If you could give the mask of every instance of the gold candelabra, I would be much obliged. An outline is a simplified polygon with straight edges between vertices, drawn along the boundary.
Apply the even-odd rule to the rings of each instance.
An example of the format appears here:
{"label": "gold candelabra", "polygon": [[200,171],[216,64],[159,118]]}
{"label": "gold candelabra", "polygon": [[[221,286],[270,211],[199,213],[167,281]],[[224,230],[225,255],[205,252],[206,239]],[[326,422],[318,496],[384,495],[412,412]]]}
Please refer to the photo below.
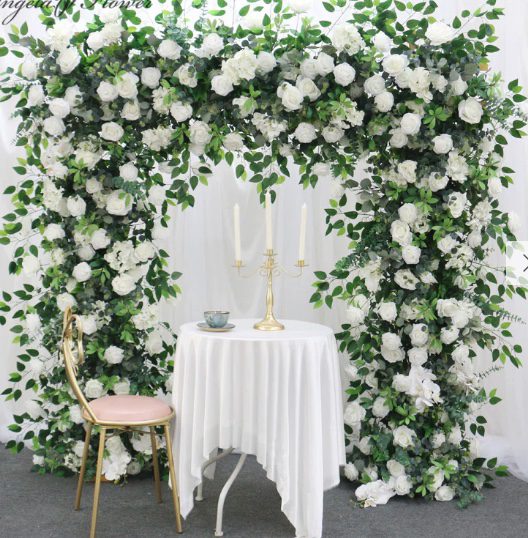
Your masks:
{"label": "gold candelabra", "polygon": [[299,260],[294,266],[300,269],[297,273],[293,273],[281,265],[277,263],[276,258],[277,255],[273,249],[267,249],[264,255],[265,257],[264,263],[249,275],[242,275],[242,269],[244,266],[242,260],[235,260],[235,266],[238,271],[239,275],[247,278],[252,276],[258,274],[266,278],[267,283],[266,294],[266,311],[262,320],[254,324],[255,329],[263,331],[275,331],[284,330],[284,325],[275,318],[273,311],[274,300],[273,289],[273,276],[278,277],[281,273],[294,277],[301,277],[303,270],[307,265],[304,260]]}

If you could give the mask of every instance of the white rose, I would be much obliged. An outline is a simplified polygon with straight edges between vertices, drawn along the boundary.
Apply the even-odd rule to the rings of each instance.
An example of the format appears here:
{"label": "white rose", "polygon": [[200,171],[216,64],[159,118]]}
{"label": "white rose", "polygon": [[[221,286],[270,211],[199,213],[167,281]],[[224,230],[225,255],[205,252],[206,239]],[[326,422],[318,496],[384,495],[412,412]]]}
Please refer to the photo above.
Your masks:
{"label": "white rose", "polygon": [[180,66],[176,72],[176,74],[180,83],[181,84],[188,87],[193,88],[197,86],[197,81],[195,68],[189,64],[185,64]]}
{"label": "white rose", "polygon": [[240,134],[232,132],[226,135],[223,140],[223,147],[229,151],[239,151],[244,147],[244,143],[243,139]]}
{"label": "white rose", "polygon": [[435,499],[438,501],[449,501],[453,500],[454,496],[455,495],[453,490],[450,486],[444,485],[443,484],[435,493]]}
{"label": "white rose", "polygon": [[78,424],[83,424],[85,421],[82,415],[82,411],[79,405],[72,405],[69,409],[69,413],[70,419],[73,423]]}
{"label": "white rose", "polygon": [[403,475],[398,477],[394,481],[394,485],[393,485],[395,492],[399,495],[408,495],[412,488],[412,483],[410,477],[407,475]]}
{"label": "white rose", "polygon": [[456,192],[450,194],[448,200],[447,206],[453,218],[457,218],[461,217],[466,205],[467,201],[467,195],[464,193],[460,193]]}
{"label": "white rose", "polygon": [[142,69],[141,74],[141,83],[147,87],[153,89],[157,88],[159,86],[159,82],[161,77],[161,73],[159,69],[155,67],[147,67]]}
{"label": "white rose", "polygon": [[441,45],[450,41],[455,38],[455,33],[454,29],[450,26],[442,22],[438,21],[430,24],[426,32],[425,36],[430,41],[433,46],[437,46]]}
{"label": "white rose", "polygon": [[392,136],[390,140],[390,145],[395,148],[402,148],[407,145],[408,141],[408,138],[406,134],[400,129],[394,129],[392,132]]}
{"label": "white rose", "polygon": [[331,56],[321,51],[315,61],[315,65],[317,73],[321,76],[326,76],[334,70],[334,58]]}
{"label": "white rose", "polygon": [[273,54],[269,52],[265,51],[260,51],[257,56],[257,63],[258,67],[257,68],[258,72],[262,74],[266,74],[272,71],[276,67],[277,63],[275,58]]}
{"label": "white rose", "polygon": [[109,346],[104,353],[104,359],[110,364],[118,364],[122,362],[124,357],[124,350],[118,347],[114,346]]}
{"label": "white rose", "polygon": [[468,88],[468,85],[466,81],[465,81],[460,77],[457,78],[457,79],[451,82],[451,93],[456,96],[461,96],[465,93]]}
{"label": "white rose", "polygon": [[422,347],[413,347],[408,352],[408,357],[411,364],[415,366],[421,366],[427,362],[428,354],[426,349]]}
{"label": "white rose", "polygon": [[402,246],[409,245],[412,241],[412,234],[408,224],[400,220],[394,220],[391,225],[391,236],[394,241]]}
{"label": "white rose", "polygon": [[43,410],[42,407],[35,401],[33,400],[29,400],[24,403],[25,410],[29,415],[31,419],[36,420],[43,416]]}
{"label": "white rose", "polygon": [[110,244],[111,240],[105,229],[99,228],[92,234],[91,239],[91,243],[92,247],[96,250],[104,249]]}
{"label": "white rose", "polygon": [[326,177],[331,176],[332,173],[330,164],[321,162],[319,162],[314,165],[312,169],[312,173],[319,177]]}
{"label": "white rose", "polygon": [[495,177],[488,180],[488,191],[491,196],[495,198],[497,198],[501,193],[503,188],[501,180],[497,177]]}
{"label": "white rose", "polygon": [[123,296],[127,295],[133,291],[136,287],[136,283],[135,279],[131,276],[125,273],[116,277],[112,281],[112,288],[118,295]]}
{"label": "white rose", "polygon": [[459,117],[467,123],[472,124],[480,124],[483,114],[483,109],[481,104],[474,97],[470,97],[465,100],[460,102],[458,108]]}
{"label": "white rose", "polygon": [[106,210],[110,215],[124,216],[128,214],[132,207],[132,200],[131,195],[125,192],[120,189],[114,191],[107,197],[106,202]]}
{"label": "white rose", "polygon": [[67,209],[69,213],[72,217],[79,217],[84,215],[86,211],[86,204],[84,200],[80,196],[76,195],[77,196],[67,197]]}
{"label": "white rose", "polygon": [[117,81],[116,86],[117,90],[120,96],[126,99],[136,99],[138,92],[137,84],[139,79],[135,74],[131,73],[126,73]]}
{"label": "white rose", "polygon": [[33,256],[27,256],[24,260],[22,265],[23,273],[28,276],[32,276],[36,274],[40,269],[40,263],[37,257]]}
{"label": "white rose", "polygon": [[390,350],[395,350],[401,347],[401,339],[399,335],[391,332],[387,332],[382,335],[382,345]]}
{"label": "white rose", "polygon": [[385,398],[380,396],[375,400],[372,408],[372,412],[375,417],[382,419],[386,417],[390,413],[390,409],[386,403]]}
{"label": "white rose", "polygon": [[333,72],[335,79],[336,83],[343,86],[347,86],[351,84],[355,79],[356,73],[355,69],[348,63],[344,62],[344,63],[339,64],[334,68]]}
{"label": "white rose", "polygon": [[29,80],[33,80],[36,79],[37,75],[38,66],[34,59],[29,58],[24,61],[21,66],[21,73],[23,77]]}
{"label": "white rose", "polygon": [[201,46],[196,52],[196,55],[201,58],[211,58],[217,55],[224,47],[224,42],[222,37],[215,33],[212,33],[205,36]]}
{"label": "white rose", "polygon": [[176,42],[169,39],[165,39],[159,44],[157,51],[159,55],[163,58],[174,60],[179,60],[181,53],[181,48]]}
{"label": "white rose", "polygon": [[448,345],[455,342],[459,337],[459,330],[455,327],[453,327],[449,328],[445,327],[441,329],[440,340],[441,338],[442,343]]}
{"label": "white rose", "polygon": [[232,92],[234,88],[233,84],[231,80],[228,76],[223,74],[220,74],[213,77],[211,81],[211,86],[214,92],[221,96],[225,96]]}
{"label": "white rose", "polygon": [[[82,245],[77,251],[77,255],[83,260],[88,261],[92,259],[94,257],[95,253],[94,249],[88,244],[86,245]],[[72,290],[67,290],[70,291]]]}
{"label": "white rose", "polygon": [[101,81],[97,89],[97,93],[102,102],[110,102],[116,99],[119,95],[117,87],[113,84],[106,81]]}
{"label": "white rose", "polygon": [[513,234],[515,234],[519,232],[521,228],[521,222],[519,217],[517,213],[516,213],[512,211],[507,213],[508,221],[508,226],[510,230]]}
{"label": "white rose", "polygon": [[148,199],[150,203],[157,207],[161,206],[166,197],[165,194],[165,188],[160,185],[155,185],[150,188]]}
{"label": "white rose", "polygon": [[294,132],[294,136],[302,143],[309,143],[317,138],[317,134],[315,128],[311,123],[301,122],[297,127]]}
{"label": "white rose", "polygon": [[388,322],[392,322],[396,320],[397,316],[397,310],[395,302],[384,302],[379,305],[378,309],[378,313],[383,320]]}
{"label": "white rose", "polygon": [[43,233],[44,238],[49,241],[53,241],[64,238],[65,234],[64,230],[61,225],[53,223],[49,223],[51,224],[47,225]]}
{"label": "white rose", "polygon": [[405,467],[400,463],[395,460],[392,459],[388,461],[386,465],[388,470],[392,477],[396,478],[405,474]]}
{"label": "white rose", "polygon": [[351,427],[359,425],[366,415],[366,410],[361,406],[359,402],[355,401],[347,404],[344,413],[344,422]]}
{"label": "white rose", "polygon": [[86,189],[87,193],[92,194],[98,193],[102,190],[102,186],[100,182],[95,178],[89,178],[86,182]]}
{"label": "white rose", "polygon": [[395,54],[387,57],[383,60],[382,64],[384,71],[388,74],[392,76],[397,76],[405,70],[408,65],[408,59],[406,55],[400,54]]}
{"label": "white rose", "polygon": [[[460,426],[456,425],[451,431],[448,436],[448,442],[449,442],[455,445],[459,445],[463,438],[462,433]],[[457,467],[458,469],[458,462],[454,461],[453,463],[456,469]]]}
{"label": "white rose", "polygon": [[421,248],[411,245],[405,245],[402,249],[402,257],[406,264],[410,265],[414,265],[418,264],[420,259],[421,253]]}
{"label": "white rose", "polygon": [[323,137],[327,143],[336,143],[340,141],[343,137],[345,133],[341,128],[336,125],[328,125],[323,128],[322,133]]}
{"label": "white rose", "polygon": [[193,110],[191,104],[180,102],[182,101],[177,101],[171,105],[170,112],[176,121],[181,123],[188,120],[192,116]]}
{"label": "white rose", "polygon": [[190,137],[191,143],[200,146],[204,146],[208,144],[211,140],[212,136],[211,131],[209,125],[202,121],[198,120],[191,125],[190,130]]}
{"label": "white rose", "polygon": [[365,92],[371,96],[374,97],[386,91],[385,82],[381,74],[377,74],[365,80],[364,88]]}
{"label": "white rose", "polygon": [[68,74],[72,72],[77,66],[80,62],[81,58],[76,48],[68,47],[60,52],[57,58],[57,63],[59,66],[62,74]]}
{"label": "white rose", "polygon": [[30,87],[28,91],[28,98],[27,98],[29,106],[37,106],[41,105],[44,101],[45,97],[44,91],[41,85],[37,84]]}
{"label": "white rose", "polygon": [[264,13],[262,11],[258,11],[252,10],[241,20],[241,24],[243,28],[246,28],[252,30],[256,30],[262,28],[263,24],[263,17]]}
{"label": "white rose", "polygon": [[115,395],[125,395],[130,393],[130,383],[127,379],[123,379],[115,383],[112,389]]}
{"label": "white rose", "polygon": [[408,448],[414,445],[414,441],[415,435],[414,431],[406,426],[398,426],[393,432],[393,441],[395,445],[404,448]]}
{"label": "white rose", "polygon": [[394,96],[391,92],[385,91],[375,96],[375,99],[374,99],[377,110],[381,112],[389,112],[393,108],[394,104]]}
{"label": "white rose", "polygon": [[439,448],[445,443],[446,439],[445,434],[442,432],[437,432],[432,436],[431,441],[432,446],[435,450]]}
{"label": "white rose", "polygon": [[65,131],[65,126],[63,120],[55,116],[51,116],[44,120],[43,125],[45,132],[52,136],[58,136],[62,135]]}
{"label": "white rose", "polygon": [[124,134],[123,128],[118,124],[114,122],[107,122],[103,124],[101,130],[99,133],[101,136],[103,138],[110,141],[116,142],[120,140]]}
{"label": "white rose", "polygon": [[138,170],[132,162],[129,162],[119,167],[119,175],[126,181],[132,182],[137,180],[138,176]]}
{"label": "white rose", "polygon": [[134,251],[136,259],[140,262],[146,262],[155,256],[155,249],[153,245],[150,241],[145,241],[140,243],[136,246]]}
{"label": "white rose", "polygon": [[159,332],[156,331],[149,334],[145,343],[145,349],[149,355],[155,355],[163,352],[163,341]]}
{"label": "white rose", "polygon": [[366,507],[373,507],[386,504],[395,494],[394,489],[388,484],[379,479],[375,481],[372,481],[357,488],[355,492],[356,498]]}
{"label": "white rose", "polygon": [[292,111],[300,109],[302,105],[303,100],[303,96],[300,90],[294,86],[288,83],[283,83],[277,90],[277,94],[281,99],[283,105],[288,111]]}
{"label": "white rose", "polygon": [[444,480],[445,476],[443,470],[433,466],[428,469],[428,473],[433,477],[433,483],[429,486],[431,491],[437,491],[441,486]]}
{"label": "white rose", "polygon": [[61,98],[55,98],[50,101],[48,105],[50,111],[52,115],[62,119],[70,114],[70,105],[65,99]]}
{"label": "white rose", "polygon": [[90,399],[99,398],[103,396],[105,392],[104,387],[102,383],[96,379],[89,379],[86,383],[84,390],[85,395]]}
{"label": "white rose", "polygon": [[421,118],[418,114],[410,113],[406,113],[401,120],[400,127],[403,133],[410,136],[413,136],[419,133],[421,126]]}
{"label": "white rose", "polygon": [[347,463],[344,468],[344,472],[345,476],[349,481],[353,482],[357,480],[359,476],[359,472],[355,465],[351,463]]}
{"label": "white rose", "polygon": [[404,270],[398,270],[394,276],[394,280],[402,289],[415,290],[417,285],[419,281],[410,270],[406,269]]}
{"label": "white rose", "polygon": [[365,318],[365,313],[362,309],[352,305],[349,305],[346,312],[347,319],[353,327],[357,327],[362,324]]}
{"label": "white rose", "polygon": [[308,97],[311,101],[315,101],[319,97],[321,93],[319,89],[312,79],[307,77],[299,76],[296,81],[296,86],[299,90],[302,93],[303,97]]}
{"label": "white rose", "polygon": [[437,136],[432,140],[434,147],[434,152],[437,154],[446,154],[450,152],[453,148],[453,142],[452,137],[448,134],[444,134]]}
{"label": "white rose", "polygon": [[411,341],[413,346],[419,347],[424,346],[427,344],[429,337],[428,326],[422,323],[420,324],[414,324],[411,331],[410,335]]}
{"label": "white rose", "polygon": [[418,216],[418,209],[414,204],[410,203],[406,203],[401,206],[398,211],[399,216],[400,220],[408,224],[412,224],[417,220]]}
{"label": "white rose", "polygon": [[138,120],[141,116],[141,111],[139,103],[136,99],[131,101],[127,101],[123,107],[121,111],[121,117],[126,120],[130,121],[134,121]]}
{"label": "white rose", "polygon": [[468,235],[467,240],[468,245],[472,248],[476,248],[480,246],[482,242],[482,236],[480,232],[481,231],[475,230]]}
{"label": "white rose", "polygon": [[57,294],[56,300],[59,310],[64,311],[69,307],[73,307],[76,303],[75,298],[71,295],[68,293],[63,293],[58,295]]}
{"label": "white rose", "polygon": [[105,36],[101,31],[91,32],[86,41],[87,45],[94,51],[99,50],[105,46]]}
{"label": "white rose", "polygon": [[332,34],[331,39],[332,45],[336,48],[338,53],[345,51],[349,54],[355,54],[363,48],[365,44],[357,28],[353,24],[347,23],[336,26]]}
{"label": "white rose", "polygon": [[26,315],[25,321],[26,327],[29,333],[34,334],[38,332],[40,330],[41,326],[41,322],[40,318],[38,314],[32,313]]}
{"label": "white rose", "polygon": [[84,282],[90,279],[92,274],[91,268],[89,264],[85,262],[81,262],[74,267],[72,274],[77,282]]}
{"label": "white rose", "polygon": [[302,61],[300,65],[300,72],[302,76],[307,78],[314,79],[318,74],[317,64],[315,59],[309,58]]}
{"label": "white rose", "polygon": [[410,386],[410,382],[409,377],[401,374],[397,374],[393,377],[392,386],[396,391],[401,392],[403,393],[408,391]]}

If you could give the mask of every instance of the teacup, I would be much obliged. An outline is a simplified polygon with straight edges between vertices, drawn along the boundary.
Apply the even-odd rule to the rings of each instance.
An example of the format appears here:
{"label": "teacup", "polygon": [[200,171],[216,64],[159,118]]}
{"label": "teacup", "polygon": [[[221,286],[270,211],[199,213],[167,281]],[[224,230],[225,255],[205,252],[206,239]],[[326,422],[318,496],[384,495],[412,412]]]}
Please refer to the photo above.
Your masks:
{"label": "teacup", "polygon": [[214,328],[223,328],[227,324],[229,317],[230,311],[218,311],[212,310],[214,311],[204,311],[204,317],[205,321],[209,327]]}

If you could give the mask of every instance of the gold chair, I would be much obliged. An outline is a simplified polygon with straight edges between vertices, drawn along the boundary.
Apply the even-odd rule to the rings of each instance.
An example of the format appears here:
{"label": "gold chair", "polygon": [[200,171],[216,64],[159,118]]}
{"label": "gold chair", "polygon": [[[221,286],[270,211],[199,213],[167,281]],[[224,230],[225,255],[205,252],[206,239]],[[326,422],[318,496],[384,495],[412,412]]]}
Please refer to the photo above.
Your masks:
{"label": "gold chair", "polygon": [[[172,408],[164,402],[153,397],[134,395],[117,395],[107,396],[93,400],[89,403],[78,385],[76,377],[78,369],[84,360],[82,323],[78,316],[73,314],[69,307],[64,314],[62,348],[67,378],[83,410],[83,416],[86,421],[86,434],[74,508],[79,511],[91,433],[94,425],[100,427],[100,431],[92,516],[90,538],[95,538],[98,506],[102,473],[102,466],[107,430],[126,431],[135,431],[142,434],[148,433],[139,428],[148,427],[151,439],[154,477],[157,501],[162,502],[161,494],[159,464],[158,464],[155,427],[163,426],[166,443],[166,449],[172,487],[172,496],[176,519],[176,531],[182,533],[182,528],[169,425],[175,414]],[[74,345],[73,336],[74,321],[77,329],[77,358],[73,352]]]}

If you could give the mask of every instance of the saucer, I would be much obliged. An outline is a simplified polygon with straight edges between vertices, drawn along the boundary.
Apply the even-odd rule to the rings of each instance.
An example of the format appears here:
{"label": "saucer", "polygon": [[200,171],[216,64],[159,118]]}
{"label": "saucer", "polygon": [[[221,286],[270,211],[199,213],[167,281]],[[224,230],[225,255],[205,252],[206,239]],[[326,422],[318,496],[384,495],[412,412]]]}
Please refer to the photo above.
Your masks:
{"label": "saucer", "polygon": [[232,330],[235,326],[235,325],[231,323],[227,323],[224,327],[219,328],[215,328],[211,327],[205,322],[200,322],[196,325],[202,330],[212,332],[226,332]]}

